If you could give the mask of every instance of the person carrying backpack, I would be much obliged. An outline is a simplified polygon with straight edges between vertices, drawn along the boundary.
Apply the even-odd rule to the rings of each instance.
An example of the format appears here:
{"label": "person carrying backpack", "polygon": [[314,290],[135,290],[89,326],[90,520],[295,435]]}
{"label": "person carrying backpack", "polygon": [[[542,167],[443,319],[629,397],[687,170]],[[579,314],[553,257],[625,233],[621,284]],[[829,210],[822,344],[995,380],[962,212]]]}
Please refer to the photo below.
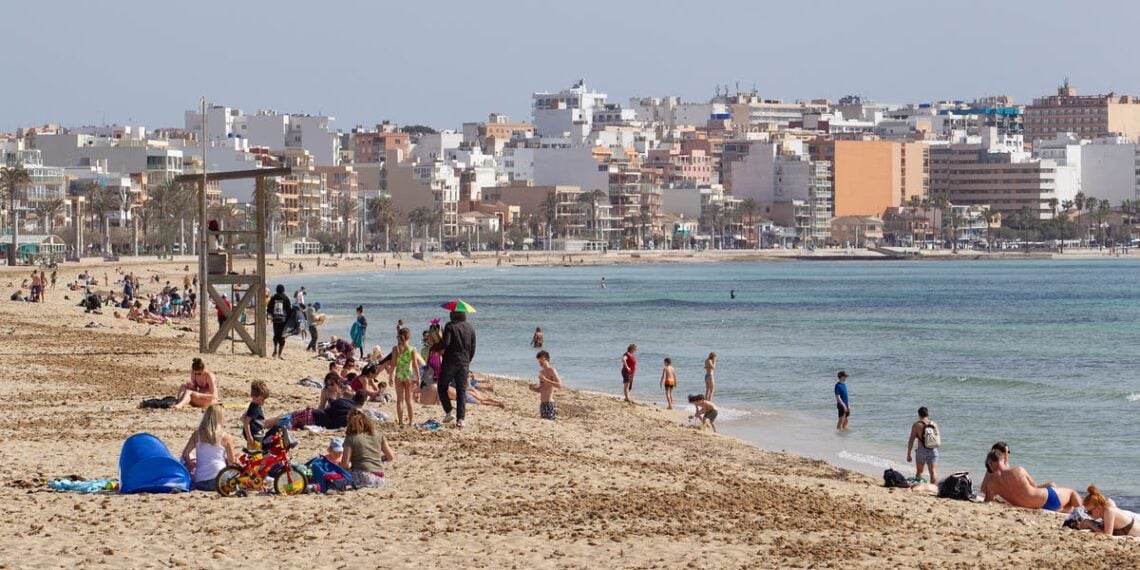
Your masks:
{"label": "person carrying backpack", "polygon": [[[912,461],[912,450],[916,452],[914,456],[916,467],[916,478],[922,478],[924,467],[929,467],[930,483],[937,484],[936,469],[936,464],[939,458],[939,449],[941,444],[939,427],[930,419],[928,409],[924,406],[918,409],[919,420],[913,424],[908,441],[907,459],[908,463]],[[916,440],[918,445],[915,450]]]}
{"label": "person carrying backpack", "polygon": [[273,338],[274,348],[273,357],[283,359],[282,353],[285,343],[285,333],[287,322],[293,311],[291,301],[286,293],[284,285],[278,284],[276,287],[276,294],[270,298],[267,308],[267,312],[273,327]]}

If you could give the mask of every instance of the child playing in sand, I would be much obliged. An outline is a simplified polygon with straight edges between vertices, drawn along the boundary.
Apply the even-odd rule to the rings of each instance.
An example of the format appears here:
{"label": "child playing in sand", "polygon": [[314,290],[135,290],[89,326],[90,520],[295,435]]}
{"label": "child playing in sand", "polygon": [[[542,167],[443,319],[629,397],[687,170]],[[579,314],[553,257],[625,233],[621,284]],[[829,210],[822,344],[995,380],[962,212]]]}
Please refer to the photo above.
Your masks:
{"label": "child playing in sand", "polygon": [[540,368],[539,383],[530,385],[530,390],[540,393],[540,418],[555,421],[556,417],[556,406],[553,399],[554,390],[562,388],[562,383],[555,368],[551,366],[549,353],[544,350],[537,353],[536,358]]}
{"label": "child playing in sand", "polygon": [[718,412],[715,404],[705,398],[703,394],[689,395],[688,401],[695,406],[695,417],[701,420],[702,424],[702,428],[706,426],[711,428],[716,433],[715,421],[718,415]]}
{"label": "child playing in sand", "polygon": [[266,384],[262,379],[251,382],[250,391],[251,401],[246,411],[241,418],[246,445],[251,449],[259,446],[265,429],[265,418],[262,406],[270,394]]}
{"label": "child playing in sand", "polygon": [[667,402],[667,409],[673,409],[673,391],[676,384],[676,374],[671,362],[671,358],[664,358],[664,367],[661,376],[660,385],[664,390]]}

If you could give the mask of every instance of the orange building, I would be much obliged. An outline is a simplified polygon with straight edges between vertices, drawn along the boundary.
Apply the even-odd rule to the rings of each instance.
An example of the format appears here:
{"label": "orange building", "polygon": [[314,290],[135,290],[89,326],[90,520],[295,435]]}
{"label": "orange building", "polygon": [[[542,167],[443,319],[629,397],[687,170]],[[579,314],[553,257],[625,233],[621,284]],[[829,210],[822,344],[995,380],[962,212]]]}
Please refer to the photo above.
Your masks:
{"label": "orange building", "polygon": [[905,143],[893,141],[865,140],[839,140],[813,143],[813,159],[833,161],[834,216],[882,216],[887,209],[905,204],[912,196],[925,197],[929,186],[929,146],[920,142]]}

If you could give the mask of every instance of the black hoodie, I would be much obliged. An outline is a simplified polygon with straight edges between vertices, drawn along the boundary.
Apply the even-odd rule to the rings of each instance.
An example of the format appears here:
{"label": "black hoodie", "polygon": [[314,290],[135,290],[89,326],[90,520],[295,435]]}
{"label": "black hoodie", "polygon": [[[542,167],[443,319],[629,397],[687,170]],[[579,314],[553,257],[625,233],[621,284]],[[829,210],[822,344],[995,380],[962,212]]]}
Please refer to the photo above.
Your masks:
{"label": "black hoodie", "polygon": [[457,365],[468,366],[475,356],[476,348],[476,335],[473,327],[466,320],[466,314],[453,312],[451,316],[451,321],[444,327],[441,341],[435,345],[435,349],[442,349],[443,353],[442,360],[442,366],[447,367],[451,365]]}

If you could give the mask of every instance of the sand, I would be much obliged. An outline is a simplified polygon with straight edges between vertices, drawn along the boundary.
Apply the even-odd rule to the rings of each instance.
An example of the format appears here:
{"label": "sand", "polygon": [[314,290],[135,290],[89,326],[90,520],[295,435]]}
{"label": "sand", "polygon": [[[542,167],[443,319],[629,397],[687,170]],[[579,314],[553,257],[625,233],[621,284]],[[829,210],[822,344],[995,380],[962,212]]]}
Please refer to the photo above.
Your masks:
{"label": "sand", "polygon": [[[47,491],[45,479],[69,475],[91,478],[116,477],[120,443],[133,432],[151,432],[178,454],[201,416],[197,410],[141,410],[139,400],[171,394],[188,377],[190,361],[196,354],[196,336],[173,327],[151,327],[81,312],[77,294],[57,288],[44,304],[10,303],[11,288],[0,287],[0,396],[7,404],[0,428],[0,568],[75,567],[108,568],[278,566],[306,568],[398,568],[428,565],[467,568],[610,568],[957,567],[1140,567],[1140,542],[1061,529],[1057,515],[939,499],[880,488],[881,481],[815,460],[759,450],[737,440],[688,427],[685,412],[626,404],[608,396],[565,390],[558,395],[560,418],[555,424],[539,420],[537,397],[520,382],[495,379],[496,393],[507,400],[507,408],[470,407],[467,427],[429,432],[383,425],[398,457],[387,471],[389,487],[336,495],[223,497],[202,491],[178,495],[85,495]],[[303,376],[320,377],[325,367],[291,343],[284,362],[223,353],[204,357],[218,378],[231,432],[236,436],[251,379],[266,379],[273,393],[265,407],[270,416],[316,403],[318,391],[295,384]],[[305,461],[323,451],[331,434],[299,433],[295,460]],[[123,264],[132,271],[162,270],[173,281],[182,279],[173,264]],[[417,411],[417,418],[441,417],[436,408]],[[0,284],[27,271],[0,271]],[[342,262],[337,270],[363,269],[363,262]],[[112,328],[83,329],[90,320]],[[69,264],[60,275],[78,272]]]}

